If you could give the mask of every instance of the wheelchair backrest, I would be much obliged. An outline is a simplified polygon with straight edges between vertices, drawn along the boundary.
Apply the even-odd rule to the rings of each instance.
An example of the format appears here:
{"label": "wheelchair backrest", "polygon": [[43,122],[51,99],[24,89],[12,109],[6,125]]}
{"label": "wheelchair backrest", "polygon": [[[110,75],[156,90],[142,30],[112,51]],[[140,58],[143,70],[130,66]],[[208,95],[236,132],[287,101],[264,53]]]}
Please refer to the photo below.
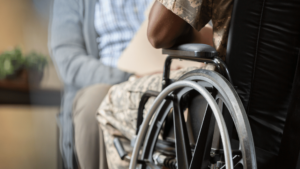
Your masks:
{"label": "wheelchair backrest", "polygon": [[[226,62],[231,74],[233,81],[233,85],[237,87],[237,91],[242,101],[247,112],[251,127],[256,148],[265,152],[263,157],[258,158],[258,163],[264,163],[259,160],[275,161],[272,164],[280,163],[279,155],[283,147],[282,140],[285,134],[285,127],[289,121],[287,121],[288,114],[296,110],[291,108],[293,104],[299,105],[299,98],[297,103],[292,101],[298,97],[293,95],[293,90],[296,90],[295,83],[297,79],[300,75],[296,73],[299,63],[300,31],[300,1],[292,0],[234,0],[234,4],[228,41]],[[299,155],[299,149],[296,150]]]}

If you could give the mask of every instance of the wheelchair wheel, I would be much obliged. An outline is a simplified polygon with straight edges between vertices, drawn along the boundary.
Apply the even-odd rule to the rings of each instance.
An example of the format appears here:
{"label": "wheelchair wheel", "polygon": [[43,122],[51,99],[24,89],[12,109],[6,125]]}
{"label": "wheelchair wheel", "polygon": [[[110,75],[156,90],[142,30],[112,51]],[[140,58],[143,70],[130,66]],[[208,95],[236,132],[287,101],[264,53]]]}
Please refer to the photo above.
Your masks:
{"label": "wheelchair wheel", "polygon": [[[142,168],[170,168],[189,169],[226,168],[231,169],[235,168],[256,169],[256,159],[254,145],[251,131],[247,116],[240,100],[232,85],[221,75],[213,71],[199,69],[188,73],[182,76],[178,81],[173,83],[166,88],[158,95],[144,120],[137,137],[130,164],[130,169],[135,169],[139,163]],[[203,119],[197,134],[194,143],[191,140],[191,132],[188,132],[188,122],[182,112],[184,111],[184,103],[190,94],[197,92],[205,99],[207,104],[206,109],[202,114]],[[238,148],[232,151],[231,138],[228,133],[227,127],[222,113],[225,106],[231,117],[236,130],[238,142]],[[172,114],[173,122],[172,126],[173,140],[166,138],[161,139],[162,129],[166,127],[170,114]],[[213,139],[218,141],[218,134],[222,143],[218,148],[212,149],[212,145]],[[168,147],[163,151],[159,150],[163,147]],[[216,123],[218,130],[214,130]],[[193,113],[201,113],[197,111]]]}

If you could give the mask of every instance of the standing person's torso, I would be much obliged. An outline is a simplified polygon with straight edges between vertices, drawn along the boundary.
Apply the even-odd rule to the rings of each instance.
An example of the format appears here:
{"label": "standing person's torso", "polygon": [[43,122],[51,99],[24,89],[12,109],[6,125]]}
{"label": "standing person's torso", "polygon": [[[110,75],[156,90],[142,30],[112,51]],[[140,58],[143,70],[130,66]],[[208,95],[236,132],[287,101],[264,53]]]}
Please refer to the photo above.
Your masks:
{"label": "standing person's torso", "polygon": [[102,63],[109,66],[116,67],[118,59],[123,51],[125,49],[144,20],[145,18],[144,13],[146,9],[153,0],[98,0],[95,7],[95,28],[97,33],[99,37],[97,39],[100,59]]}

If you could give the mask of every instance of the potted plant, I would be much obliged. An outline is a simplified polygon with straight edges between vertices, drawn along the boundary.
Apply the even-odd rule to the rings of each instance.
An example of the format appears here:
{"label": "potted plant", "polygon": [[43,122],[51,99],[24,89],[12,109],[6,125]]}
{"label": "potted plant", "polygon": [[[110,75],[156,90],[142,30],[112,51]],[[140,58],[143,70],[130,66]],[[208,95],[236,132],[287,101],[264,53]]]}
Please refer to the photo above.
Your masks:
{"label": "potted plant", "polygon": [[42,79],[45,66],[47,66],[48,62],[45,56],[42,55],[35,52],[32,52],[24,56],[19,48],[12,49],[14,50],[3,52],[0,56],[0,88],[19,89],[28,90],[30,86],[37,87]]}

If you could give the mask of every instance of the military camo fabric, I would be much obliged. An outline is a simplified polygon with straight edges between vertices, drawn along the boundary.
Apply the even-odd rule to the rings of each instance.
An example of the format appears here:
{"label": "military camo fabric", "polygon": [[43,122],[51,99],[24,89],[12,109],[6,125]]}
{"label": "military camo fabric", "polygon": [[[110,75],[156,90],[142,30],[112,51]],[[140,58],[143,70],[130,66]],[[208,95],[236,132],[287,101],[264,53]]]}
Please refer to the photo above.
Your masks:
{"label": "military camo fabric", "polygon": [[210,20],[212,20],[213,26],[213,38],[214,46],[219,53],[219,57],[225,59],[227,43],[228,35],[228,30],[231,17],[231,13],[233,4],[233,0],[156,0],[161,3],[168,9],[183,19],[187,22],[198,31],[202,29]]}
{"label": "military camo fabric", "polygon": [[[138,79],[132,80],[113,86],[109,91],[101,105],[98,111],[97,118],[103,131],[108,163],[110,169],[124,169],[129,167],[129,162],[123,161],[120,160],[116,150],[113,145],[113,140],[114,136],[121,136],[131,140],[135,135],[136,124],[138,107],[140,99],[144,92],[148,90],[161,91],[161,86],[162,74],[156,74],[154,75],[148,76]],[[228,34],[228,28],[231,16],[232,6],[232,0],[156,0],[161,3],[168,9],[183,19],[196,29],[199,31],[204,26],[211,20],[213,24],[213,37],[214,45],[222,59],[225,59]],[[195,67],[190,67],[171,72],[170,78],[177,79],[186,73],[199,68]],[[154,98],[150,98],[145,106],[144,115],[150,107],[154,100]],[[214,66],[209,64],[201,65],[201,69],[206,69],[213,70]],[[124,142],[128,144],[129,141]],[[131,146],[125,146],[125,148]]]}

